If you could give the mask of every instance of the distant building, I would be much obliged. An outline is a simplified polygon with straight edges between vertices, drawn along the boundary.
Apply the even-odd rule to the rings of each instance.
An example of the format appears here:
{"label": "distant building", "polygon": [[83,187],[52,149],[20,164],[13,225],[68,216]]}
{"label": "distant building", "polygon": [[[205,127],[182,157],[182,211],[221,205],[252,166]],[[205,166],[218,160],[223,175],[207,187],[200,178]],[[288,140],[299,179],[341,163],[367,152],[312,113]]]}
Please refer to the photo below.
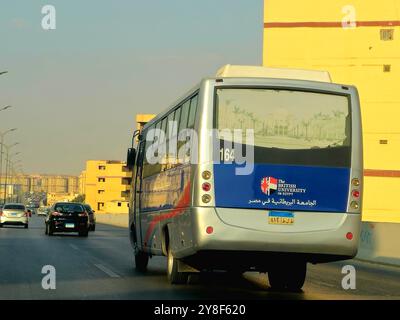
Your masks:
{"label": "distant building", "polygon": [[121,161],[99,160],[90,160],[86,162],[86,167],[80,176],[80,193],[85,195],[85,202],[91,205],[93,209],[100,213],[128,213],[128,204],[131,179],[131,173],[126,166],[126,163]]}
{"label": "distant building", "polygon": [[[79,180],[78,176],[66,175],[32,174],[16,174],[7,176],[7,197],[8,201],[14,200],[18,199],[19,202],[22,198],[22,194],[31,193],[47,193],[67,195],[72,194],[77,194],[79,190]],[[4,186],[6,181],[5,176],[2,175],[0,193],[2,200],[4,197]]]}

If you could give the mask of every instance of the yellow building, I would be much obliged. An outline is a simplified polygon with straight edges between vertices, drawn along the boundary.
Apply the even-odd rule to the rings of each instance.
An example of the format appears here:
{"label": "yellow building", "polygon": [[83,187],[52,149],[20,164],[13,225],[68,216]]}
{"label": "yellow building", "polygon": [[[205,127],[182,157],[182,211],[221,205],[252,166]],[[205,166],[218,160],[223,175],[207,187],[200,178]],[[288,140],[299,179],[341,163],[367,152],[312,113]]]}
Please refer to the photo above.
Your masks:
{"label": "yellow building", "polygon": [[264,0],[264,11],[263,66],[326,70],[330,72],[333,82],[356,85],[359,90],[361,102],[363,126],[365,182],[364,187],[363,221],[377,221],[400,222],[400,203],[396,200],[400,192],[400,92],[399,88],[400,72],[400,0],[351,0],[332,0],[328,1],[312,0],[296,1]]}
{"label": "yellow building", "polygon": [[128,203],[131,178],[131,173],[127,168],[125,162],[120,161],[100,160],[90,160],[86,162],[86,169],[82,172],[80,185],[82,194],[85,194],[85,202],[91,205],[91,207],[99,213],[128,213]]}
{"label": "yellow building", "polygon": [[157,115],[153,114],[137,114],[136,117],[136,129],[141,131],[144,125],[151,120]]}
{"label": "yellow building", "polygon": [[[127,213],[129,210],[128,200],[129,202],[129,193],[131,181],[131,173],[127,167],[125,162],[120,161],[100,160],[90,160],[86,162],[86,168],[80,174],[78,183],[79,193],[85,195],[85,202],[91,205],[91,207],[99,213]],[[141,130],[145,124],[155,116],[154,114],[136,114],[136,129]]]}

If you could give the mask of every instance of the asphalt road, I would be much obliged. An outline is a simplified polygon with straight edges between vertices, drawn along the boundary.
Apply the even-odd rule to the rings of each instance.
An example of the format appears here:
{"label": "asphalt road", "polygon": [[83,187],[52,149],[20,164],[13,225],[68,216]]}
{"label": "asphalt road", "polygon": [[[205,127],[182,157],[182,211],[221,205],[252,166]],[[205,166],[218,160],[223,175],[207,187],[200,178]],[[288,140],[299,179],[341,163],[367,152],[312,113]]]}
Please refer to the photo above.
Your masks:
{"label": "asphalt road", "polygon": [[[44,235],[44,218],[35,216],[31,219],[29,230],[18,227],[6,227],[0,230],[0,299],[213,299],[217,298],[230,299],[400,299],[400,268],[383,266],[351,260],[346,262],[317,265],[309,265],[307,281],[301,293],[274,292],[269,290],[267,276],[256,273],[246,273],[243,277],[231,278],[223,274],[215,274],[200,278],[192,277],[189,285],[169,285],[166,278],[166,258],[158,257],[150,260],[148,272],[144,275],[136,273],[133,267],[133,257],[128,238],[126,229],[98,224],[96,232],[90,234],[88,238],[81,238],[74,235],[57,235],[50,237]],[[357,272],[356,290],[344,290],[341,286],[342,277],[341,270],[346,263],[354,265]],[[44,265],[53,265],[56,270],[56,290],[46,290],[42,289],[42,279],[45,275],[41,273]]]}

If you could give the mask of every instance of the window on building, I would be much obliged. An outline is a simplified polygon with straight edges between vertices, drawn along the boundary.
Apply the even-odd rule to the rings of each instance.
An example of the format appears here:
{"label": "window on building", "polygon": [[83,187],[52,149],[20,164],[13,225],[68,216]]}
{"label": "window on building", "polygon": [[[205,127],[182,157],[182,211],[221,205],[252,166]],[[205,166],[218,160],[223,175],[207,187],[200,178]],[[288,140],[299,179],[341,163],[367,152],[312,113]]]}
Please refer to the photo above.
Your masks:
{"label": "window on building", "polygon": [[105,182],[105,178],[98,178],[98,182]]}
{"label": "window on building", "polygon": [[98,194],[102,194],[105,193],[105,190],[98,190]]}
{"label": "window on building", "polygon": [[118,207],[121,207],[122,203],[121,205],[121,202],[118,202]]}
{"label": "window on building", "polygon": [[380,39],[383,41],[390,41],[394,40],[394,29],[381,29],[380,32]]}
{"label": "window on building", "polygon": [[98,204],[97,202],[97,210],[99,210],[99,211],[103,209],[104,207],[104,203],[103,202],[99,202]]}
{"label": "window on building", "polygon": [[102,170],[106,170],[106,166],[102,165],[101,165],[97,167],[99,168],[97,169]]}

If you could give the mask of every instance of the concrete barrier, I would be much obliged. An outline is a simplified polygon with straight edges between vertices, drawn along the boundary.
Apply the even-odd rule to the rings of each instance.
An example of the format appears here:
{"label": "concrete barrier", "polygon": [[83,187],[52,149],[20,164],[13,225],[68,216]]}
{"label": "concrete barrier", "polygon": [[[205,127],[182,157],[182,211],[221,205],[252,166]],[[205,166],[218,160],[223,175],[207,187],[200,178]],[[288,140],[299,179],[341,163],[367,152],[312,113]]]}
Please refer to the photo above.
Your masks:
{"label": "concrete barrier", "polygon": [[[400,223],[368,222],[363,222],[361,231],[359,249],[356,259],[372,262],[396,265],[400,265]],[[121,227],[128,228],[129,220],[128,214],[120,213],[122,214],[97,214],[96,217],[98,223],[106,224]]]}
{"label": "concrete barrier", "polygon": [[109,214],[97,213],[96,216],[96,222],[102,224],[114,225],[115,226],[128,228],[129,220],[129,216],[127,213],[113,214]]}
{"label": "concrete barrier", "polygon": [[400,265],[400,223],[370,222],[363,222],[361,231],[359,249],[356,259],[372,262],[396,265]]}

